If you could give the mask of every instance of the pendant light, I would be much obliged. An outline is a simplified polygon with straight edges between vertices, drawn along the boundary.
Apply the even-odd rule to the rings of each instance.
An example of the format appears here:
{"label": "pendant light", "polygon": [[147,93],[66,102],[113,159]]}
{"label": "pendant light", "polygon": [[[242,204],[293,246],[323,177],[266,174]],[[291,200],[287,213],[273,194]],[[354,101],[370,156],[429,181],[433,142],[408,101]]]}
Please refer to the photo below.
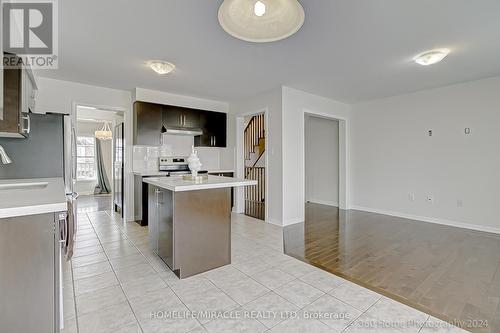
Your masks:
{"label": "pendant light", "polygon": [[95,131],[95,137],[100,140],[111,140],[112,138],[112,132],[108,122],[104,122],[103,126],[101,130]]}
{"label": "pendant light", "polygon": [[304,10],[300,3],[296,0],[224,0],[219,9],[218,16],[219,22],[223,29],[229,34],[241,40],[252,42],[271,42],[284,39],[296,33],[303,25],[305,18]]}

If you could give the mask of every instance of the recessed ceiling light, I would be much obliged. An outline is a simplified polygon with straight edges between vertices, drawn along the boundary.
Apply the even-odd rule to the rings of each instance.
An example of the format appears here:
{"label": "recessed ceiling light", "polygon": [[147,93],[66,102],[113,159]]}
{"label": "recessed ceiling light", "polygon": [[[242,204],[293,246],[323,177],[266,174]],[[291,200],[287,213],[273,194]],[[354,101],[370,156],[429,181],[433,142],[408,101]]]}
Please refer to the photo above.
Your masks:
{"label": "recessed ceiling light", "polygon": [[154,60],[155,61],[150,61],[148,62],[148,66],[157,73],[161,75],[163,75],[167,74],[171,72],[175,69],[175,65],[169,62],[164,61],[160,61]]}
{"label": "recessed ceiling light", "polygon": [[450,52],[450,50],[445,48],[440,48],[442,49],[436,49],[427,51],[420,54],[415,57],[414,60],[417,64],[423,65],[425,66],[435,64],[443,60]]}
{"label": "recessed ceiling light", "polygon": [[301,4],[296,0],[224,0],[219,9],[218,15],[219,23],[226,32],[234,37],[245,41],[254,42],[272,42],[284,39],[296,33],[303,25],[305,18],[304,10]]}

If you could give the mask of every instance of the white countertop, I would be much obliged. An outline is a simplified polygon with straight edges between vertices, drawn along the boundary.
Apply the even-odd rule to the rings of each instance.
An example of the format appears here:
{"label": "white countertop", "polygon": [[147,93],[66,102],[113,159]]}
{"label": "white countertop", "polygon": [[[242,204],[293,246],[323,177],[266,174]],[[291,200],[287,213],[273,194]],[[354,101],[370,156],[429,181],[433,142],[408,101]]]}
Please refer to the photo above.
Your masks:
{"label": "white countertop", "polygon": [[[168,175],[167,174],[167,172],[163,171],[157,171],[141,170],[140,170],[133,171],[133,174],[139,176],[146,177],[159,176],[159,177]],[[234,173],[234,170],[208,170],[208,173]]]}
{"label": "white countertop", "polygon": [[147,178],[143,179],[144,182],[175,192],[199,190],[233,187],[256,185],[258,182],[254,180],[248,180],[229,177],[222,177],[209,175],[207,179],[201,182],[187,181],[183,180],[182,176]]}
{"label": "white countertop", "polygon": [[[41,214],[67,210],[67,205],[63,178],[38,178],[36,179],[4,179],[0,180],[0,218],[5,218]],[[16,186],[23,186],[23,184],[31,184],[36,186],[29,188],[16,188]],[[13,184],[13,188],[1,188],[7,184]]]}
{"label": "white countertop", "polygon": [[133,172],[134,175],[146,177],[155,176],[166,176],[167,174],[167,172],[163,171],[154,171],[142,170],[138,170]]}

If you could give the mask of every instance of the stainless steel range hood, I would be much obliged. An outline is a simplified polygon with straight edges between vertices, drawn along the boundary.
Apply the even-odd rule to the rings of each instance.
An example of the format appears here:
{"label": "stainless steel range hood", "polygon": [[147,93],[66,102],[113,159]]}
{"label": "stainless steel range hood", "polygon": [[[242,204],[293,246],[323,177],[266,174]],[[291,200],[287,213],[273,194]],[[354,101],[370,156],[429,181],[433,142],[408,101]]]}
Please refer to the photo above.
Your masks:
{"label": "stainless steel range hood", "polygon": [[192,136],[198,136],[203,135],[203,131],[201,129],[195,128],[162,128],[162,133],[179,135]]}

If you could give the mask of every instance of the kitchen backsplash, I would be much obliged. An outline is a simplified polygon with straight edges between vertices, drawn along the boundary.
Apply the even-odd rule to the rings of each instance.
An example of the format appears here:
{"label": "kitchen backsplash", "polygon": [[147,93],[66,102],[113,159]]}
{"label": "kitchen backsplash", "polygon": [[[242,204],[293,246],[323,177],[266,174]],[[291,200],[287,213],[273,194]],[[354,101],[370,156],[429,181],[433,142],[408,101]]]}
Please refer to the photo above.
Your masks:
{"label": "kitchen backsplash", "polygon": [[[162,138],[163,146],[140,146],[138,145],[133,147],[133,169],[136,171],[143,170],[154,171],[158,170],[158,158],[161,156],[190,156],[191,148],[194,143],[193,137],[167,134],[163,134]],[[234,159],[235,153],[233,148],[222,148],[200,147],[196,147],[202,166],[202,170],[234,170]]]}

